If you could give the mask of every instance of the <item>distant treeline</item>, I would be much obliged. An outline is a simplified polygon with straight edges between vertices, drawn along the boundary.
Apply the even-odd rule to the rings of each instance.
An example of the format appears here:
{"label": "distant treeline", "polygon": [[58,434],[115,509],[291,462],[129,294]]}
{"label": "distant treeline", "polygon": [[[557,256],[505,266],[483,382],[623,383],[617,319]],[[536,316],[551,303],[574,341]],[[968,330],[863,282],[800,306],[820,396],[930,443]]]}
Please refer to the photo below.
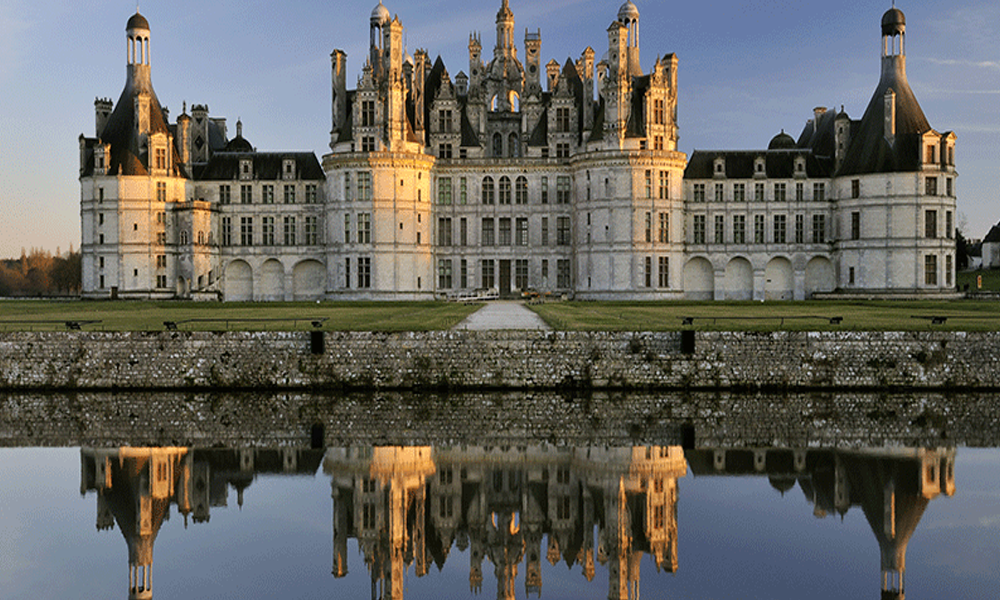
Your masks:
{"label": "distant treeline", "polygon": [[33,248],[30,253],[23,250],[20,259],[0,259],[0,297],[29,297],[66,296],[79,294],[81,285],[81,257],[79,252],[75,252],[71,249],[68,254],[62,255],[58,252],[54,255],[47,251]]}

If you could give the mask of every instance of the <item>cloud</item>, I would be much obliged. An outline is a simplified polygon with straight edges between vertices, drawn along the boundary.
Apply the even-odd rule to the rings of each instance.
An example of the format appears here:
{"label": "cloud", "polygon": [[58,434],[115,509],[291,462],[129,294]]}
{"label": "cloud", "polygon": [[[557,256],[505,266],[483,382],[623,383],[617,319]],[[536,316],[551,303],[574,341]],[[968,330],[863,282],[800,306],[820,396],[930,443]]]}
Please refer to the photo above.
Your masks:
{"label": "cloud", "polygon": [[926,58],[922,59],[935,65],[948,66],[960,66],[982,68],[991,69],[1000,71],[1000,61],[979,61],[950,59]]}

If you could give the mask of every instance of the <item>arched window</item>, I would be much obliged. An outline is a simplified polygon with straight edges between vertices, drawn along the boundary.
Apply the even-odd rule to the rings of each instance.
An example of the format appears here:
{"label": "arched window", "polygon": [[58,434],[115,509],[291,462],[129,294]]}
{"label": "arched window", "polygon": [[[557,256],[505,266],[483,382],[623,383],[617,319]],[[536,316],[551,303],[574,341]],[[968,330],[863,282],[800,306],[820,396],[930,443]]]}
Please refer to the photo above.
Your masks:
{"label": "arched window", "polygon": [[180,234],[180,244],[182,245],[186,245],[189,243],[188,240],[188,232],[186,231],[181,231]]}
{"label": "arched window", "polygon": [[499,95],[494,95],[490,103],[490,108],[491,112],[497,112],[499,109]]}
{"label": "arched window", "polygon": [[499,158],[504,156],[503,151],[503,137],[501,133],[498,132],[493,135],[493,157]]}
{"label": "arched window", "polygon": [[516,91],[511,90],[508,97],[512,112],[520,112],[520,103],[519,96]]}
{"label": "arched window", "polygon": [[502,176],[499,181],[499,204],[504,205],[511,205],[511,180],[506,176]]}
{"label": "arched window", "polygon": [[515,182],[515,200],[516,204],[523,205],[528,204],[528,192],[527,179],[523,176],[519,176]]}
{"label": "arched window", "polygon": [[508,148],[510,157],[516,158],[520,157],[520,146],[519,137],[517,133],[510,134]]}
{"label": "arched window", "polygon": [[482,186],[482,204],[495,204],[495,189],[493,177],[488,176],[483,179]]}

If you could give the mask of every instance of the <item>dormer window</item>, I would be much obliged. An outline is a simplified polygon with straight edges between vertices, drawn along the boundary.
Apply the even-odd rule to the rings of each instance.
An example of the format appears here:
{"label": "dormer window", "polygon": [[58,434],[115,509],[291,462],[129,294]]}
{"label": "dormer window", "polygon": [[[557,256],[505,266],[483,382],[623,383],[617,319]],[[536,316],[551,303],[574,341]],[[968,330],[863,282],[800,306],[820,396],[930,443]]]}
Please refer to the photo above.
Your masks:
{"label": "dormer window", "polygon": [[725,162],[724,158],[720,157],[715,159],[713,168],[714,176],[718,178],[725,176]]}
{"label": "dormer window", "polygon": [[253,168],[252,161],[248,159],[244,159],[240,161],[239,175],[241,180],[249,180],[253,179]]}
{"label": "dormer window", "polygon": [[283,178],[286,180],[291,180],[296,178],[296,165],[294,159],[285,159],[283,162]]}
{"label": "dormer window", "polygon": [[763,157],[756,157],[754,165],[754,177],[766,177],[766,172],[765,161]]}

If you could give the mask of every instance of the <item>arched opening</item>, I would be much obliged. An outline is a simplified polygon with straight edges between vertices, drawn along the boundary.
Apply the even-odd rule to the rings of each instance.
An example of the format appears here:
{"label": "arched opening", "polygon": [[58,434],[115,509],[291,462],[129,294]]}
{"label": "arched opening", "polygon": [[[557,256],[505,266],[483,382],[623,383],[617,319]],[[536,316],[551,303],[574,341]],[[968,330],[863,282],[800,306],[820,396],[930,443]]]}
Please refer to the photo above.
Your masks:
{"label": "arched opening", "polygon": [[791,262],[786,258],[782,257],[778,257],[771,260],[767,265],[765,271],[765,300],[794,300],[794,272]]}
{"label": "arched opening", "polygon": [[835,272],[833,265],[830,260],[824,257],[816,257],[807,262],[805,273],[805,295],[807,299],[816,293],[823,293],[835,291],[836,286]]}
{"label": "arched opening", "polygon": [[753,271],[751,263],[747,259],[738,257],[731,260],[726,268],[724,283],[724,298],[727,300],[753,300]]}
{"label": "arched opening", "polygon": [[714,270],[710,262],[704,258],[698,257],[692,259],[686,263],[683,271],[685,298],[693,300],[710,300],[714,299]]}
{"label": "arched opening", "polygon": [[326,281],[326,270],[321,262],[314,260],[306,260],[296,264],[293,270],[293,296],[295,301],[310,301],[322,299],[325,293]]}
{"label": "arched opening", "polygon": [[492,136],[492,141],[493,157],[499,158],[504,156],[503,149],[503,137],[501,133],[497,132]]}
{"label": "arched opening", "polygon": [[519,137],[517,133],[511,133],[509,137],[508,145],[509,153],[510,157],[517,158],[521,156]]}
{"label": "arched opening", "polygon": [[270,259],[261,266],[260,273],[259,299],[265,301],[284,301],[284,267],[278,260]]}
{"label": "arched opening", "polygon": [[497,112],[499,109],[499,95],[494,95],[490,102],[490,112]]}
{"label": "arched opening", "polygon": [[511,111],[515,113],[520,112],[520,101],[519,96],[516,91],[511,90],[508,96],[509,103],[511,107]]}
{"label": "arched opening", "polygon": [[225,301],[238,302],[252,301],[253,297],[253,271],[249,264],[242,260],[234,260],[225,268],[223,287]]}

